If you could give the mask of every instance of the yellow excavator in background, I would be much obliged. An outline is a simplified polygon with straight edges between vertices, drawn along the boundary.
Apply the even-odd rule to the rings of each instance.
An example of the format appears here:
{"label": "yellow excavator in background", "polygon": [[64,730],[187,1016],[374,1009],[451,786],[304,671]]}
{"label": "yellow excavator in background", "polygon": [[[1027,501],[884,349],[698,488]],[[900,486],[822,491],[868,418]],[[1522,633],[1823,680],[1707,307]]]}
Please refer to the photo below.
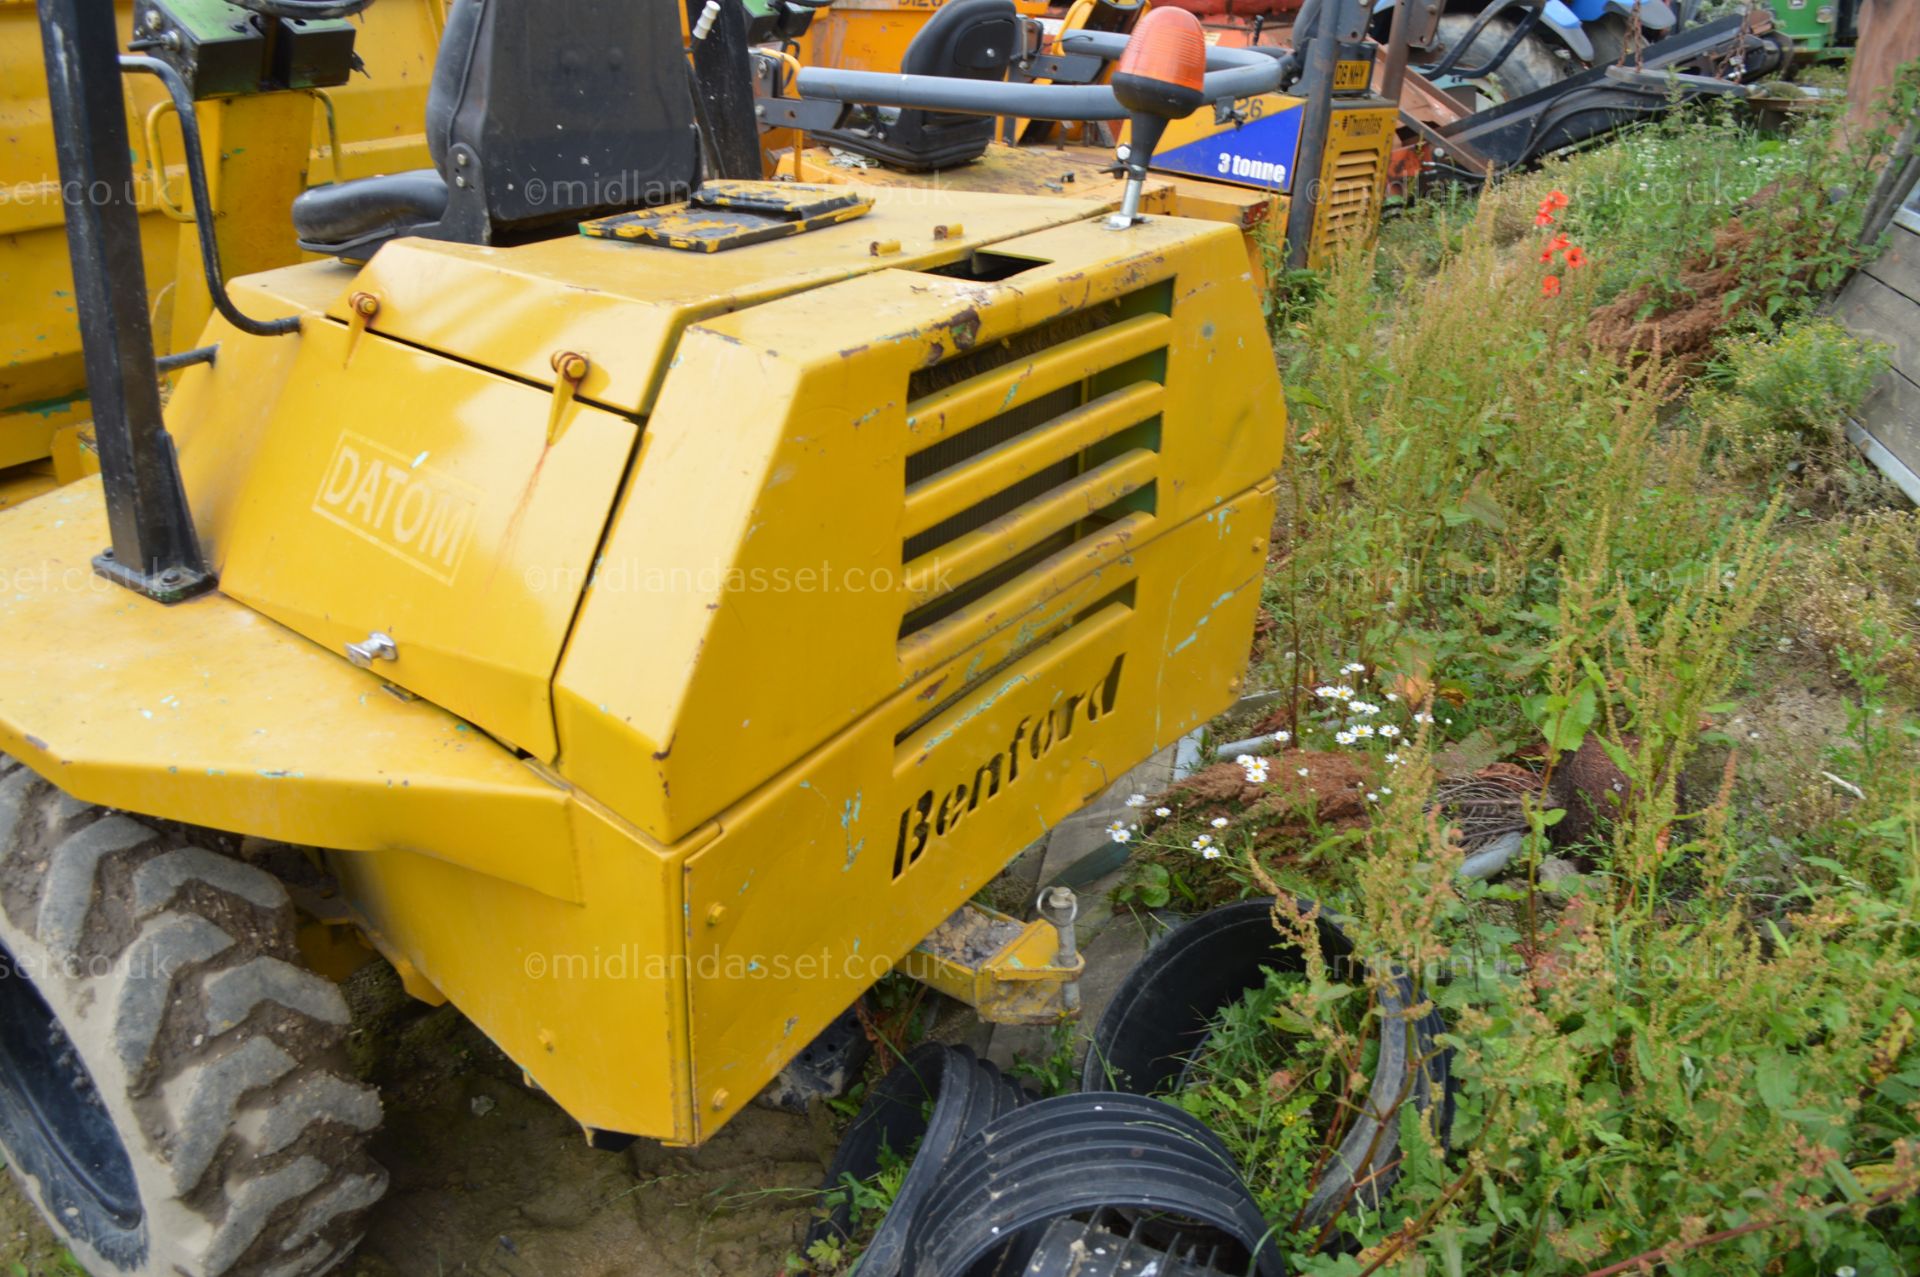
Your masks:
{"label": "yellow excavator in background", "polygon": [[[317,26],[281,71],[267,58],[266,40],[231,31],[196,47],[223,61],[226,80],[206,83],[198,117],[208,156],[207,184],[216,242],[229,273],[249,273],[299,260],[286,209],[311,180],[339,181],[419,166],[428,160],[421,118],[447,0],[389,0],[353,22],[350,63],[328,53],[346,33]],[[0,0],[0,111],[8,141],[0,160],[0,284],[8,303],[0,312],[0,505],[11,504],[96,469],[74,294],[63,224],[64,210],[35,4],[30,0]],[[210,311],[194,220],[201,215],[187,188],[176,112],[157,82],[129,80],[126,109],[156,345],[162,355],[193,346]],[[195,16],[194,4],[119,0],[115,15],[122,40],[137,44],[172,12]],[[197,6],[207,24],[232,25],[228,5]],[[250,11],[239,20],[261,27],[269,20]]]}

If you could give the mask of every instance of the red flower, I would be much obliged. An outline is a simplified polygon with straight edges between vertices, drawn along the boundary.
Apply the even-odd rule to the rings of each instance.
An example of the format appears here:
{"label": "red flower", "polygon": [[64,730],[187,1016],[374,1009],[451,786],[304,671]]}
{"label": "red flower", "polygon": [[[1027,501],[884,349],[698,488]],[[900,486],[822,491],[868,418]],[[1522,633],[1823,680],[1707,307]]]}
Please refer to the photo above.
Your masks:
{"label": "red flower", "polygon": [[1549,299],[1559,297],[1561,290],[1561,283],[1558,277],[1550,275],[1544,278],[1542,286],[1542,296]]}
{"label": "red flower", "polygon": [[1582,248],[1576,246],[1569,248],[1566,252],[1566,264],[1569,268],[1576,269],[1582,268],[1588,261]]}
{"label": "red flower", "polygon": [[1553,209],[1558,209],[1567,207],[1569,203],[1568,197],[1558,189],[1551,191],[1544,202],[1547,206]]}
{"label": "red flower", "polygon": [[1544,205],[1536,215],[1535,226],[1545,226],[1553,224],[1555,220],[1552,214]]}
{"label": "red flower", "polygon": [[1568,249],[1571,242],[1565,234],[1556,234],[1548,246],[1549,251],[1560,251]]}

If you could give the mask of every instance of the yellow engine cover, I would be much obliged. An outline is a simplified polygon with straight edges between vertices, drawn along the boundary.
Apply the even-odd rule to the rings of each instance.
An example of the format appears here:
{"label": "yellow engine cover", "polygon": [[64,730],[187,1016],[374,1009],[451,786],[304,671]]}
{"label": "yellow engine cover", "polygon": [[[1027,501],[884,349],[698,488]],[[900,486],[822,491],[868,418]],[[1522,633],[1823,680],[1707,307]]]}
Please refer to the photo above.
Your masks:
{"label": "yellow engine cover", "polygon": [[[709,1136],[838,1013],[1022,849],[1129,767],[1222,709],[1237,689],[1260,591],[1284,433],[1283,401],[1245,253],[1231,227],[1164,217],[1115,233],[1076,201],[875,189],[865,218],[711,255],[577,236],[503,250],[402,240],[359,271],[330,262],[287,268],[235,284],[249,312],[304,315],[299,337],[253,339],[211,322],[220,360],[186,374],[167,409],[198,526],[223,574],[221,592],[170,609],[115,592],[32,590],[0,605],[15,678],[0,686],[0,745],[89,800],[328,848],[348,902],[386,954],[455,1002],[583,1124],[689,1143]],[[83,563],[103,533],[90,484],[0,512],[0,543],[38,562]],[[340,651],[376,628],[393,637],[398,658],[353,671]],[[146,655],[136,677],[101,659],[134,644]],[[380,302],[365,331],[347,319],[355,292]],[[586,360],[577,389],[554,374],[558,353]]]}

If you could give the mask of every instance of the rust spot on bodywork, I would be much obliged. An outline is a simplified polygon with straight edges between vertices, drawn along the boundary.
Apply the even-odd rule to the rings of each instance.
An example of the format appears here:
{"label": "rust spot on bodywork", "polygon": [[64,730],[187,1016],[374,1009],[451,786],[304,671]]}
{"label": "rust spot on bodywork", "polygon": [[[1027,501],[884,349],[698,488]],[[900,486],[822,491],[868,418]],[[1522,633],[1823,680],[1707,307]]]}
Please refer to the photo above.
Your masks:
{"label": "rust spot on bodywork", "polygon": [[[923,368],[933,367],[949,357],[947,345],[936,334],[943,331],[951,342],[953,356],[963,354],[977,346],[982,319],[974,306],[968,306],[951,318],[938,325],[931,333],[927,353],[921,364]],[[902,339],[914,335],[910,333],[901,335]]]}
{"label": "rust spot on bodywork", "polygon": [[967,351],[976,345],[981,325],[981,319],[977,309],[970,306],[963,310],[947,325],[951,333],[957,351]]}

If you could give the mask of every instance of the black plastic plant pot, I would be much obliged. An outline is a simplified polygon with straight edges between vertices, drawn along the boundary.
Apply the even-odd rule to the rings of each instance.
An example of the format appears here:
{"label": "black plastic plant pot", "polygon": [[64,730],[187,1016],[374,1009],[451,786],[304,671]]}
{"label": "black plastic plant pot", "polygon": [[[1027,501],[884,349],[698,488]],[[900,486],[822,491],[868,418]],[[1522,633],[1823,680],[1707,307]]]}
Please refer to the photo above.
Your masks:
{"label": "black plastic plant pot", "polygon": [[[883,1153],[913,1159],[884,1221],[862,1253],[858,1270],[862,1277],[894,1277],[901,1272],[909,1229],[927,1194],[958,1145],[997,1118],[1032,1100],[1031,1094],[966,1048],[931,1042],[912,1048],[873,1088],[831,1161],[822,1194],[844,1187],[847,1176],[864,1181],[882,1170]],[[849,1206],[843,1202],[833,1207],[808,1233],[807,1243],[834,1238],[852,1241]]]}
{"label": "black plastic plant pot", "polygon": [[[1195,917],[1162,937],[1125,979],[1094,1030],[1082,1077],[1083,1088],[1129,1090],[1146,1096],[1181,1090],[1219,1012],[1264,982],[1263,970],[1305,971],[1305,955],[1274,925],[1272,898],[1236,902]],[[1379,1053],[1365,1106],[1324,1168],[1300,1220],[1308,1228],[1324,1224],[1351,1204],[1376,1210],[1397,1176],[1398,1108],[1409,1101],[1423,1111],[1438,1102],[1437,1129],[1443,1141],[1451,1124],[1452,1098],[1448,1053],[1436,1041],[1446,1028],[1437,1010],[1410,1021],[1411,982],[1400,976],[1383,987],[1378,994]],[[1315,920],[1322,956],[1336,972],[1351,964],[1354,946],[1339,926],[1323,915]],[[1304,917],[1313,910],[1309,902],[1293,901]]]}
{"label": "black plastic plant pot", "polygon": [[1163,1101],[1123,1093],[1095,1092],[1045,1099],[998,1118],[960,1146],[915,1215],[908,1240],[909,1270],[915,1277],[979,1277],[1023,1271],[1060,1221],[1124,1220],[1136,1245],[1163,1253],[1173,1249],[1204,1254],[1213,1272],[1284,1277],[1288,1270],[1274,1235],[1218,1137],[1185,1112]]}

